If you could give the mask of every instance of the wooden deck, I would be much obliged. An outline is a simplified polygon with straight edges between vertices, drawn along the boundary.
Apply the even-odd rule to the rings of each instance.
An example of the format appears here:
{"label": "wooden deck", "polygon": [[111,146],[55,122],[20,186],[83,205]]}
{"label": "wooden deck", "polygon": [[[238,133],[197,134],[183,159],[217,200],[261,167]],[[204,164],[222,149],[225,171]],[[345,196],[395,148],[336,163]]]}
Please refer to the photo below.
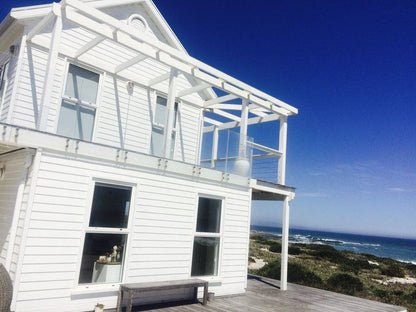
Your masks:
{"label": "wooden deck", "polygon": [[249,277],[247,292],[243,295],[223,297],[217,297],[205,306],[197,303],[179,303],[167,305],[134,307],[133,311],[183,312],[242,312],[246,311],[261,312],[269,311],[278,312],[349,312],[347,311],[356,312],[405,312],[406,308],[381,303],[373,301],[308,287],[292,284],[288,284],[288,291],[279,291],[279,281],[263,278]]}

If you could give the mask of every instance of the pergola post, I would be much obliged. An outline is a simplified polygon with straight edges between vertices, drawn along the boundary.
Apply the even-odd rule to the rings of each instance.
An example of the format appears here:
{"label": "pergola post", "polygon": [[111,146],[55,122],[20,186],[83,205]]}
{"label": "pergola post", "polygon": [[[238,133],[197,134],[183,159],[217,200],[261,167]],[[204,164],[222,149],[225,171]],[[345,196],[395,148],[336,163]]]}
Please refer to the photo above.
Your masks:
{"label": "pergola post", "polygon": [[176,94],[177,93],[176,88],[176,82],[178,73],[176,69],[172,69],[170,72],[169,82],[169,86],[167,100],[167,107],[168,113],[165,131],[165,140],[164,144],[165,148],[165,158],[170,158],[170,154],[172,139],[172,131],[174,122],[173,118],[175,118],[175,113],[174,113]]}
{"label": "pergola post", "polygon": [[214,126],[213,135],[212,149],[211,158],[211,168],[215,168],[216,166],[216,161],[218,157],[218,139],[219,131],[217,126]]}
{"label": "pergola post", "polygon": [[248,117],[248,110],[249,112],[248,106],[248,102],[246,99],[242,99],[241,117],[240,128],[239,149],[239,158],[242,159],[246,159],[247,155],[246,156],[247,142],[247,135],[248,123],[247,125]]}
{"label": "pergola post", "polygon": [[290,210],[289,203],[289,196],[286,196],[283,202],[282,226],[282,235],[281,258],[281,274],[280,283],[281,281],[280,290],[287,290],[288,263],[288,251],[289,229],[289,214]]}
{"label": "pergola post", "polygon": [[281,116],[280,119],[279,140],[279,151],[283,154],[279,157],[278,166],[278,179],[277,184],[285,185],[286,160],[287,138],[287,117],[285,116]]}
{"label": "pergola post", "polygon": [[49,50],[48,61],[45,75],[44,80],[43,89],[40,112],[39,111],[38,129],[41,131],[46,131],[49,113],[49,109],[52,91],[56,65],[57,59],[58,57],[60,41],[63,24],[62,21],[61,11],[61,7],[58,3],[53,3],[53,11],[56,16],[53,30],[51,38]]}

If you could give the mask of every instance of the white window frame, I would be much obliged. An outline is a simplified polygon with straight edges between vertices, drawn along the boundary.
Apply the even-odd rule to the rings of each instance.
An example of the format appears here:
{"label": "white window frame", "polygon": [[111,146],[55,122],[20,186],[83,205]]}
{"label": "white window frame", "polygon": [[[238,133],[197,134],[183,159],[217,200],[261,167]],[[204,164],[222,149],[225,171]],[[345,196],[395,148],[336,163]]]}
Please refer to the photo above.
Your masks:
{"label": "white window frame", "polygon": [[[62,105],[63,100],[64,100],[75,106],[77,105],[86,107],[86,108],[95,110],[95,114],[93,128],[90,142],[94,142],[96,133],[97,123],[99,112],[100,101],[102,92],[102,87],[104,83],[105,72],[98,70],[87,65],[81,64],[75,61],[68,59],[66,59],[65,71],[64,72],[65,74],[61,88],[61,100],[57,112],[55,124],[55,133],[58,133],[59,122]],[[99,75],[97,90],[96,103],[89,102],[70,97],[65,95],[66,87],[68,79],[68,76],[70,65],[76,66]],[[81,140],[76,138],[72,138],[75,140]]]}
{"label": "white window frame", "polygon": [[[156,116],[157,98],[159,97],[165,99],[167,102],[168,96],[164,94],[158,92],[154,92],[152,101],[153,103],[152,108],[153,112],[152,116],[151,131],[149,149],[149,155],[153,155],[151,146],[152,142],[153,128],[155,128],[163,131],[164,137],[167,135],[165,129],[166,131],[166,125],[163,125],[156,122]],[[181,101],[180,101],[176,99],[175,100],[174,108],[176,106],[177,108],[176,113],[174,116],[174,118],[172,126],[172,131],[171,135],[175,133],[175,140],[173,146],[173,150],[170,156],[172,160],[175,156],[176,152],[176,148],[177,134],[178,133],[177,129],[179,122],[179,117],[180,111]],[[167,111],[167,118],[168,116],[169,115]],[[165,121],[168,122],[168,120]]]}
{"label": "white window frame", "polygon": [[[95,290],[99,291],[110,288],[114,288],[118,289],[119,285],[124,282],[127,274],[130,253],[129,251],[131,243],[135,206],[135,202],[137,187],[137,183],[115,180],[111,180],[100,178],[92,178],[90,182],[88,204],[85,216],[84,223],[83,234],[80,245],[80,250],[81,250],[77,266],[77,274],[74,283],[74,287],[73,294],[77,294],[77,290],[83,291],[84,290]],[[87,233],[100,234],[121,234],[126,235],[126,244],[124,247],[123,263],[120,281],[119,282],[105,283],[79,283],[79,279],[80,275],[85,242],[86,235]],[[92,209],[95,187],[98,184],[104,184],[117,187],[126,188],[131,188],[131,193],[128,222],[126,228],[89,227]]]}
{"label": "white window frame", "polygon": [[3,109],[4,97],[6,90],[8,86],[8,80],[7,78],[10,66],[10,61],[8,58],[0,67],[2,68],[0,76],[0,116],[1,118],[1,113]]}
{"label": "white window frame", "polygon": [[[192,246],[191,250],[190,259],[189,275],[192,279],[196,277],[210,280],[219,279],[221,270],[222,256],[223,244],[224,220],[226,205],[226,201],[225,196],[219,196],[210,194],[202,193],[198,193],[196,197],[196,203],[192,241]],[[210,237],[219,238],[218,254],[217,263],[217,275],[192,276],[192,271],[193,257],[194,245],[195,237]],[[220,227],[219,233],[203,232],[197,232],[198,213],[199,203],[199,198],[204,198],[216,200],[221,200],[221,206]]]}

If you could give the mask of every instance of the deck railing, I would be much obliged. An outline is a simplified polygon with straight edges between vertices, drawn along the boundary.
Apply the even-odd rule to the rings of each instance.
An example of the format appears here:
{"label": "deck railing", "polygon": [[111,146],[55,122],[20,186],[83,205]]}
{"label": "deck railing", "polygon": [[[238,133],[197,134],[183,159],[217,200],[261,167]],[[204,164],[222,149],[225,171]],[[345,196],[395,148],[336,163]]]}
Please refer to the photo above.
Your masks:
{"label": "deck railing", "polygon": [[214,131],[204,133],[203,137],[201,153],[201,166],[219,170],[227,173],[231,173],[275,183],[278,182],[278,160],[281,155],[275,150],[259,144],[254,143],[254,139],[250,137],[242,137],[239,133],[228,130],[219,130],[217,136]]}

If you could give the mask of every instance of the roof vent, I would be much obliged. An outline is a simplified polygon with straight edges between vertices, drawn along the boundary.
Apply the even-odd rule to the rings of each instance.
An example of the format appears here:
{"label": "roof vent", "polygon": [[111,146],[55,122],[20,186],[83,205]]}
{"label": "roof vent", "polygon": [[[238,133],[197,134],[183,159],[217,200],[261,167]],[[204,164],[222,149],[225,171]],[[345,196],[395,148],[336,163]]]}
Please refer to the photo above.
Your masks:
{"label": "roof vent", "polygon": [[137,14],[134,14],[130,16],[128,20],[128,24],[141,32],[144,32],[148,30],[148,25],[146,21],[141,15]]}

